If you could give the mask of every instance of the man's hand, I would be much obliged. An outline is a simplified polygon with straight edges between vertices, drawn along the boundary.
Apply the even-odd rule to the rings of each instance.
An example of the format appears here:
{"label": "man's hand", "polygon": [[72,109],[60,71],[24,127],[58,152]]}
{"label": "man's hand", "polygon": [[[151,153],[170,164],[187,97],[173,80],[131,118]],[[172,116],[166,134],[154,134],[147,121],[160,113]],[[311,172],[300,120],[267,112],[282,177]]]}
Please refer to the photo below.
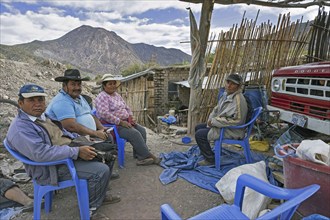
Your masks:
{"label": "man's hand", "polygon": [[108,139],[108,135],[106,131],[104,129],[102,130],[98,130],[94,132],[94,136],[99,138],[103,140],[107,140]]}
{"label": "man's hand", "polygon": [[132,126],[129,122],[125,121],[120,121],[119,125],[126,128],[131,128]]}
{"label": "man's hand", "polygon": [[98,154],[95,152],[95,148],[90,146],[80,146],[79,149],[79,153],[78,155],[81,159],[86,160],[90,160],[94,159],[94,157]]}
{"label": "man's hand", "polygon": [[211,119],[210,120],[209,119],[207,123],[208,127],[212,127]]}

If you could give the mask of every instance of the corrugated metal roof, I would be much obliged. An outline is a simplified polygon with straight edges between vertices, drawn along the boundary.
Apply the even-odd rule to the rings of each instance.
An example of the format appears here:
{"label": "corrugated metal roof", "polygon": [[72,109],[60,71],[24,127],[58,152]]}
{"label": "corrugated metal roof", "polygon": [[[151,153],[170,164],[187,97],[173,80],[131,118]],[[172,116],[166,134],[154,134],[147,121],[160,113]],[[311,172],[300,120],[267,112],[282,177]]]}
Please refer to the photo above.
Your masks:
{"label": "corrugated metal roof", "polygon": [[153,71],[150,70],[152,69],[147,69],[147,70],[137,73],[124,77],[121,77],[120,81],[123,82],[124,82],[137,78],[142,76],[151,74],[153,75],[156,73]]}

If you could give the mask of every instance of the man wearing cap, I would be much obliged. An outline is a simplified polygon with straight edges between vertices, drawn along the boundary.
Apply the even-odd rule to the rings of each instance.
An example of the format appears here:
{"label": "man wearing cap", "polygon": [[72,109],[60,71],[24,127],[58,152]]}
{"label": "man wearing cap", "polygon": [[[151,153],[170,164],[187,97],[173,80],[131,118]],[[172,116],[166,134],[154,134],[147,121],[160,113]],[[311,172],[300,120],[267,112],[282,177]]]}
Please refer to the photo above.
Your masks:
{"label": "man wearing cap", "polygon": [[[219,138],[220,134],[220,128],[229,126],[233,126],[240,125],[244,124],[246,119],[248,110],[247,103],[242,93],[241,87],[242,83],[242,78],[237,74],[230,74],[226,79],[225,90],[224,94],[220,98],[217,105],[213,110],[209,116],[207,123],[197,125],[195,128],[195,139],[200,149],[201,153],[204,157],[204,160],[197,163],[202,166],[214,164],[215,162],[214,153],[211,148],[209,141],[213,141]],[[244,137],[245,133],[245,129],[236,130],[226,129],[225,136],[226,138],[235,139],[240,139]]]}
{"label": "man wearing cap", "polygon": [[51,118],[60,121],[65,129],[71,132],[77,133],[81,135],[88,135],[92,137],[97,137],[104,140],[108,140],[108,134],[105,132],[106,128],[102,125],[98,119],[91,114],[91,108],[86,100],[81,96],[82,88],[82,81],[88,81],[88,78],[81,78],[79,70],[75,69],[67,69],[64,74],[64,76],[54,78],[56,82],[62,82],[62,88],[58,94],[52,99],[46,110],[47,115]]}
{"label": "man wearing cap", "polygon": [[[20,109],[17,116],[10,125],[6,138],[11,148],[17,151],[23,155],[34,161],[41,162],[45,162],[70,158],[74,159],[74,162],[79,178],[87,179],[88,183],[90,204],[90,208],[97,208],[104,204],[108,204],[121,201],[119,197],[114,197],[107,193],[107,189],[110,177],[110,169],[106,164],[93,160],[97,154],[94,147],[85,145],[81,146],[72,144],[72,141],[80,135],[78,135],[67,131],[62,127],[60,122],[51,120],[44,112],[46,107],[45,97],[47,96],[43,88],[34,84],[27,84],[20,89],[18,102]],[[53,166],[34,166],[25,164],[25,168],[28,174],[40,184],[47,185],[51,184],[55,185],[60,181],[66,180],[71,178],[70,172],[65,165]]]}

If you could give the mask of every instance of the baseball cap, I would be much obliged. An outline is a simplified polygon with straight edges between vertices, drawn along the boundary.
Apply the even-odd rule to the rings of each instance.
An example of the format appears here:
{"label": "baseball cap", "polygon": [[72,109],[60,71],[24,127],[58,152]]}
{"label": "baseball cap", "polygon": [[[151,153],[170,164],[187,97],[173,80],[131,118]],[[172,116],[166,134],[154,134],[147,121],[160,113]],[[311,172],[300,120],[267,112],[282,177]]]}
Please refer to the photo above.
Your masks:
{"label": "baseball cap", "polygon": [[236,84],[240,85],[242,84],[242,80],[241,76],[240,76],[237,74],[230,74],[226,79],[227,81],[231,81],[235,83]]}
{"label": "baseball cap", "polygon": [[24,85],[20,88],[19,93],[18,95],[24,97],[24,98],[28,98],[38,96],[47,96],[43,88],[35,84],[28,84]]}

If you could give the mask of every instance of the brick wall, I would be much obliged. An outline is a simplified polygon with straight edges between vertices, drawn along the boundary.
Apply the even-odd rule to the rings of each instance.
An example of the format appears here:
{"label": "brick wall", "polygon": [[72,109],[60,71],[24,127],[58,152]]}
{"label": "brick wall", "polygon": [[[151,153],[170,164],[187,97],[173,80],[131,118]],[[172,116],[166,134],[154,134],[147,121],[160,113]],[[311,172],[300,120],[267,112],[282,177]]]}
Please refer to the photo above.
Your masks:
{"label": "brick wall", "polygon": [[[189,75],[189,66],[181,66],[177,67],[173,67],[157,68],[151,70],[155,72],[154,79],[154,102],[155,108],[154,106],[156,116],[160,116],[168,113],[171,106],[176,105],[179,101],[177,102],[169,99],[168,93],[168,89],[169,83],[174,82],[187,80]],[[187,87],[188,93],[183,98],[184,102],[181,100],[182,103],[189,103],[189,91],[190,91]],[[179,88],[179,95],[178,99],[181,99],[181,93]],[[187,98],[188,96],[188,100],[186,100]]]}

